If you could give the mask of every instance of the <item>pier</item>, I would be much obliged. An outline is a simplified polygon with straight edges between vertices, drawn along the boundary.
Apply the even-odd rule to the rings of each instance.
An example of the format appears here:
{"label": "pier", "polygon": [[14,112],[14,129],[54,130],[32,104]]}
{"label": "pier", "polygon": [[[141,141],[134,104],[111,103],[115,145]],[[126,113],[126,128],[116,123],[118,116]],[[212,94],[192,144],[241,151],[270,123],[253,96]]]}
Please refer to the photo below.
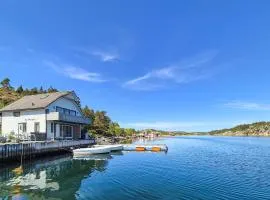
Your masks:
{"label": "pier", "polygon": [[22,157],[23,159],[27,159],[38,156],[44,154],[54,153],[68,151],[72,148],[86,147],[95,143],[95,141],[93,140],[63,140],[61,141],[33,141],[18,143],[8,143],[0,144],[0,163],[3,163],[5,161],[20,161]]}

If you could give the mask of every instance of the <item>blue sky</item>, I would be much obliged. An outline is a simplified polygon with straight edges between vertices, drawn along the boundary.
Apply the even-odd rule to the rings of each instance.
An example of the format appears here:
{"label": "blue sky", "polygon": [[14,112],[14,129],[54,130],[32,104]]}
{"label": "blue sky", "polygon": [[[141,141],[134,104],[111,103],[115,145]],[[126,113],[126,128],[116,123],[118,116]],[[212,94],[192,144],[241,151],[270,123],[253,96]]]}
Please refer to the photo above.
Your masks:
{"label": "blue sky", "polygon": [[0,78],[9,77],[15,87],[21,84],[25,87],[42,86],[46,88],[51,85],[61,90],[75,90],[82,100],[82,105],[86,104],[95,109],[106,110],[111,118],[126,127],[143,128],[156,128],[170,130],[203,131],[233,126],[237,124],[264,120],[269,121],[270,117],[270,56],[270,1],[199,1],[145,1],[141,0],[131,1],[62,1],[58,0],[38,1],[0,1]]}

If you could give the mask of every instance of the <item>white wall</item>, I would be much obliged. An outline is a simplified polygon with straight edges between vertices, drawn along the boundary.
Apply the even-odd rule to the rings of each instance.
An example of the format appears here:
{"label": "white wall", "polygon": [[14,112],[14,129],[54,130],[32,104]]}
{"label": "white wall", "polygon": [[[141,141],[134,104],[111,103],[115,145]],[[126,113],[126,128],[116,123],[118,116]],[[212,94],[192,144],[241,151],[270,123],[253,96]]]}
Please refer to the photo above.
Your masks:
{"label": "white wall", "polygon": [[61,98],[60,98],[48,106],[48,107],[46,108],[50,110],[50,112],[55,112],[56,110],[56,106],[57,106],[68,109],[73,110],[77,112],[76,114],[77,116],[81,116],[81,112],[79,108],[76,104],[76,103],[71,100],[67,99],[63,97]]}
{"label": "white wall", "polygon": [[40,109],[38,110],[32,110],[24,111],[20,111],[20,117],[15,117],[13,116],[13,112],[3,112],[2,115],[2,133],[5,135],[7,135],[13,132],[16,134],[18,134],[18,124],[21,123],[27,123],[27,133],[35,132],[34,131],[34,124],[35,122],[39,122],[40,124],[40,132],[46,133],[46,118],[45,111],[44,109]]}

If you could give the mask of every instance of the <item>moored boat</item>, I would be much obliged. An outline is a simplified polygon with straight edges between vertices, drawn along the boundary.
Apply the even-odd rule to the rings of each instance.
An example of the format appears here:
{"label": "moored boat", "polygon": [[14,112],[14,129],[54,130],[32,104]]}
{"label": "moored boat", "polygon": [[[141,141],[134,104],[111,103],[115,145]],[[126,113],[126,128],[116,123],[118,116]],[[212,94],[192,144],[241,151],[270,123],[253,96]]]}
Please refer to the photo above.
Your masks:
{"label": "moored boat", "polygon": [[82,148],[73,150],[73,155],[76,156],[84,156],[94,154],[103,154],[110,153],[111,149],[110,147],[94,147],[92,148]]}
{"label": "moored boat", "polygon": [[122,151],[123,149],[123,145],[94,145],[94,147],[103,147],[107,148],[107,147],[111,149],[111,151]]}

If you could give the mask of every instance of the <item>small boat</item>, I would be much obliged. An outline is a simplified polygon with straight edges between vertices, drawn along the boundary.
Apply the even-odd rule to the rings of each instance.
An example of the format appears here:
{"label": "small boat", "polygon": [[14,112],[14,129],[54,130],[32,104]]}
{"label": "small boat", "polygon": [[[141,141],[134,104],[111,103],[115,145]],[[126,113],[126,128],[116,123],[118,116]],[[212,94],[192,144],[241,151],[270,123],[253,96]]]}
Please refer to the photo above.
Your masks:
{"label": "small boat", "polygon": [[111,149],[111,151],[122,151],[123,149],[123,145],[94,145],[94,147],[103,147],[107,148],[107,147]]}
{"label": "small boat", "polygon": [[94,147],[92,148],[82,148],[73,150],[73,155],[76,156],[84,156],[94,154],[103,154],[110,153],[111,149],[110,147]]}

